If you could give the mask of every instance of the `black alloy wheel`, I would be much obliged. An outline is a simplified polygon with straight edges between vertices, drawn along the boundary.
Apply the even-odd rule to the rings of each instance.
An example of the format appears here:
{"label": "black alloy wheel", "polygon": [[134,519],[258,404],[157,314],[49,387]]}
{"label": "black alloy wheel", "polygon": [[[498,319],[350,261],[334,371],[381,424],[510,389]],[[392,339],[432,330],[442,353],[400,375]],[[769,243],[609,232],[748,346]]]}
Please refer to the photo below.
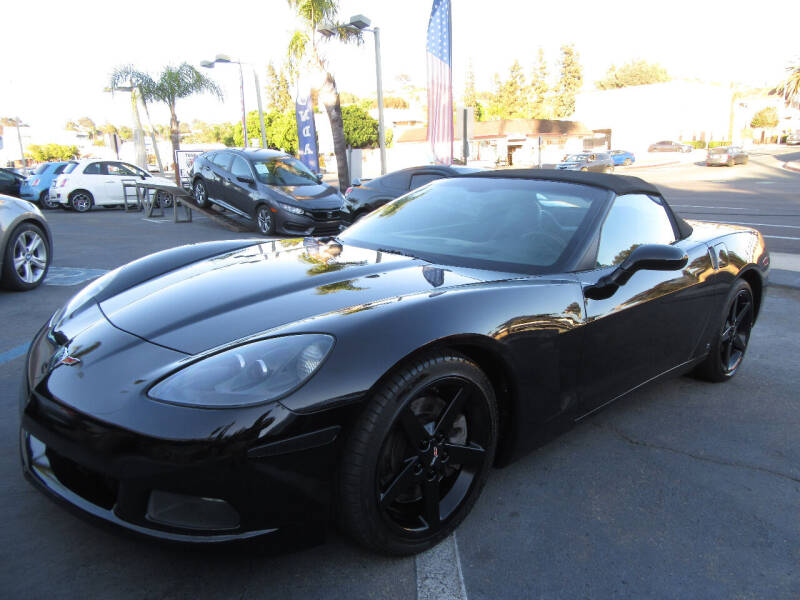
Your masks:
{"label": "black alloy wheel", "polygon": [[50,262],[49,244],[45,235],[39,227],[31,223],[23,223],[14,230],[9,238],[3,259],[2,280],[3,286],[10,290],[25,291],[37,287],[44,279],[49,268]]}
{"label": "black alloy wheel", "polygon": [[166,192],[161,191],[157,191],[156,198],[157,206],[164,208],[170,208],[173,204],[173,200],[172,195]]}
{"label": "black alloy wheel", "polygon": [[748,345],[755,316],[755,306],[752,291],[748,283],[740,279],[733,288],[725,305],[724,318],[710,352],[705,361],[698,367],[696,374],[704,379],[715,382],[720,382],[729,380],[736,374],[743,360]]}
{"label": "black alloy wheel", "polygon": [[350,436],[343,455],[341,478],[339,516],[345,530],[360,543],[373,550],[394,555],[413,554],[432,547],[452,532],[470,511],[483,487],[494,459],[498,427],[497,406],[492,385],[477,365],[462,355],[446,352],[427,356],[400,367],[371,398]]}
{"label": "black alloy wheel", "polygon": [[258,231],[263,235],[273,235],[275,230],[275,221],[271,209],[268,205],[262,204],[256,208],[256,223]]}
{"label": "black alloy wheel", "polygon": [[209,207],[207,192],[205,185],[202,180],[198,179],[195,183],[193,189],[193,195],[196,203],[199,207],[204,208]]}
{"label": "black alloy wheel", "polygon": [[39,205],[46,209],[54,209],[58,207],[58,203],[50,200],[49,190],[44,190],[40,193],[39,200]]}
{"label": "black alloy wheel", "polygon": [[84,213],[90,211],[93,205],[93,197],[88,191],[80,190],[73,193],[70,199],[71,205],[77,212]]}

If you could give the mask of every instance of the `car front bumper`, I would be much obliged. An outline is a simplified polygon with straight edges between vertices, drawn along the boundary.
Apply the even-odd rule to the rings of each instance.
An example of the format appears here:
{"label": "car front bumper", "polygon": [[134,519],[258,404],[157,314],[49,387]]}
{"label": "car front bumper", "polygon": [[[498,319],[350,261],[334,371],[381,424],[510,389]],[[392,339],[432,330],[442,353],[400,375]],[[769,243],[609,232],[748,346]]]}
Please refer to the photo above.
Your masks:
{"label": "car front bumper", "polygon": [[331,209],[324,211],[318,211],[320,216],[299,215],[279,210],[275,215],[277,232],[290,235],[336,235],[348,225],[345,219],[344,211],[339,209]]}
{"label": "car front bumper", "polygon": [[[26,375],[20,391],[21,424],[19,438],[23,473],[38,489],[80,513],[140,535],[172,542],[219,543],[297,532],[300,539],[320,540],[330,518],[332,489],[341,438],[340,411],[326,411],[326,415],[298,415],[277,402],[257,408],[259,416],[254,419],[252,409],[207,410],[156,404],[140,398],[139,420],[127,428],[75,409],[82,401],[63,401],[53,395],[46,377],[31,391]],[[36,357],[51,355],[47,340],[40,335],[34,341],[25,373],[37,372],[47,362]],[[220,422],[213,435],[199,422],[207,420],[211,411]],[[59,365],[63,375],[78,377],[81,370]],[[147,427],[158,433],[147,434]]]}

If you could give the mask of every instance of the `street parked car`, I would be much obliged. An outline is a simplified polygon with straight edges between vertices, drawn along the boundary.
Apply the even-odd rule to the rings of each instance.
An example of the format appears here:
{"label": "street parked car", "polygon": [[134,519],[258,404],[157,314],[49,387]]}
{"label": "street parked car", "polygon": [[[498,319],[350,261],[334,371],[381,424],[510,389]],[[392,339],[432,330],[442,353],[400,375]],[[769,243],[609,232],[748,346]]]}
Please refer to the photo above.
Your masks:
{"label": "street parked car", "polygon": [[609,153],[603,152],[591,153],[585,152],[566,156],[563,162],[560,163],[555,167],[560,170],[585,171],[611,173],[614,169],[614,161]]}
{"label": "street parked car", "polygon": [[683,152],[687,153],[693,151],[693,146],[674,141],[666,140],[657,142],[649,146],[648,152]]}
{"label": "street parked car", "polygon": [[398,170],[365,182],[357,180],[345,191],[345,217],[348,222],[355,222],[377,208],[406,193],[432,181],[480,171],[477,167],[426,165]]}
{"label": "street parked car", "polygon": [[20,291],[30,290],[41,284],[47,274],[52,258],[52,235],[46,220],[40,210],[30,202],[5,195],[0,195],[0,282],[4,288]]}
{"label": "street parked car", "polygon": [[800,144],[800,131],[788,134],[785,143],[788,145],[796,145]]}
{"label": "street parked car", "polygon": [[68,164],[76,164],[76,161],[64,161],[62,162],[55,162],[43,163],[38,166],[32,175],[25,179],[20,188],[20,197],[33,202],[38,202],[41,207],[48,208],[57,208],[59,204],[49,199],[49,191],[54,179],[64,171]]}
{"label": "street parked car", "polygon": [[342,230],[343,196],[337,189],[323,182],[320,175],[313,173],[300,161],[285,153],[273,150],[251,149],[242,150],[231,149],[205,153],[195,158],[191,170],[192,189],[196,203],[202,207],[216,204],[253,222],[257,230],[264,235],[271,235],[277,232],[293,235],[334,234]]}
{"label": "street parked car", "polygon": [[725,165],[731,167],[737,164],[747,164],[749,160],[749,154],[743,148],[736,146],[731,146],[727,147],[719,147],[711,148],[707,151],[706,166]]}
{"label": "street parked car", "polygon": [[630,152],[622,150],[611,150],[609,153],[613,161],[615,166],[623,165],[628,166],[635,162],[635,155]]}
{"label": "street parked car", "polygon": [[[49,202],[56,203],[65,208],[70,208],[82,213],[90,210],[96,206],[119,206],[124,204],[124,191],[122,183],[127,181],[134,182],[142,180],[152,183],[175,186],[174,180],[152,175],[146,171],[134,165],[119,161],[110,161],[94,159],[84,159],[74,163],[68,164],[52,183],[49,192]],[[160,192],[156,195],[167,205],[171,200],[166,193]],[[129,196],[132,200],[133,196],[130,191]]]}
{"label": "street parked car", "polygon": [[174,541],[212,543],[275,535],[319,534],[333,516],[356,541],[374,550],[399,556],[426,550],[450,534],[472,509],[493,465],[505,465],[581,418],[658,378],[690,372],[717,383],[734,378],[742,363],[767,282],[769,256],[760,232],[743,226],[686,222],[673,212],[657,188],[635,177],[534,169],[478,173],[432,182],[384,205],[333,238],[265,241],[237,240],[194,244],[156,253],[103,275],[57,311],[33,338],[23,372],[20,443],[24,473],[38,489],[89,515],[139,534]]}
{"label": "street parked car", "polygon": [[2,194],[19,197],[20,189],[21,185],[25,178],[14,171],[14,170],[6,168],[0,168],[0,194]]}

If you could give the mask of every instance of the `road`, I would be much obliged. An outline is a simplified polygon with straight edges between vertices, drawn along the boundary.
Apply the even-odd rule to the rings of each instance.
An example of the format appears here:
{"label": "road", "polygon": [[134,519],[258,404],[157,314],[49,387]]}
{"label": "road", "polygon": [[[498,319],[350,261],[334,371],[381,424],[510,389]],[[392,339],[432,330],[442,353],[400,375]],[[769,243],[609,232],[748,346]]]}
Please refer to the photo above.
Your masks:
{"label": "road", "polygon": [[[47,500],[22,479],[17,448],[17,385],[22,373],[24,345],[51,313],[81,287],[70,284],[146,254],[186,242],[237,237],[200,218],[188,226],[110,210],[84,214],[48,212],[58,243],[53,282],[27,294],[0,293],[0,411],[0,502],[5,509],[0,526],[0,596],[11,598],[137,597],[184,598],[428,598],[447,587],[455,598],[772,598],[800,598],[800,446],[797,442],[800,408],[796,381],[800,351],[800,289],[773,287],[769,291],[742,370],[734,381],[723,385],[706,384],[685,377],[654,385],[619,401],[527,457],[502,470],[494,470],[482,496],[455,536],[432,552],[417,558],[391,559],[368,554],[333,531],[326,544],[298,552],[274,555],[227,549],[198,550],[160,545],[92,526]],[[800,175],[782,170],[779,150],[755,156],[745,167],[709,169],[695,165],[631,171],[657,184],[685,217],[761,224],[771,250],[781,256],[800,256],[800,237],[800,197]]]}

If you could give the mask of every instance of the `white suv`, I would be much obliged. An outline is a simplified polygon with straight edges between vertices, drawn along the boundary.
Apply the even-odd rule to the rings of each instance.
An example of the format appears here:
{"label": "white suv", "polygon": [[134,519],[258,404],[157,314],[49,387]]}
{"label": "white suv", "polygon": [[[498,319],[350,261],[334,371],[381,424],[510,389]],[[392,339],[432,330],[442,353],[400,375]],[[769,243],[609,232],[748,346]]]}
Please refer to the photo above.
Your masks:
{"label": "white suv", "polygon": [[[175,182],[169,179],[154,176],[138,167],[125,162],[91,159],[84,159],[73,165],[69,165],[52,183],[49,193],[51,201],[73,209],[79,212],[87,212],[94,206],[123,205],[124,200],[122,183],[145,180],[149,183],[154,183],[174,186]],[[159,200],[163,199],[163,204],[169,204],[167,194],[158,191]]]}

